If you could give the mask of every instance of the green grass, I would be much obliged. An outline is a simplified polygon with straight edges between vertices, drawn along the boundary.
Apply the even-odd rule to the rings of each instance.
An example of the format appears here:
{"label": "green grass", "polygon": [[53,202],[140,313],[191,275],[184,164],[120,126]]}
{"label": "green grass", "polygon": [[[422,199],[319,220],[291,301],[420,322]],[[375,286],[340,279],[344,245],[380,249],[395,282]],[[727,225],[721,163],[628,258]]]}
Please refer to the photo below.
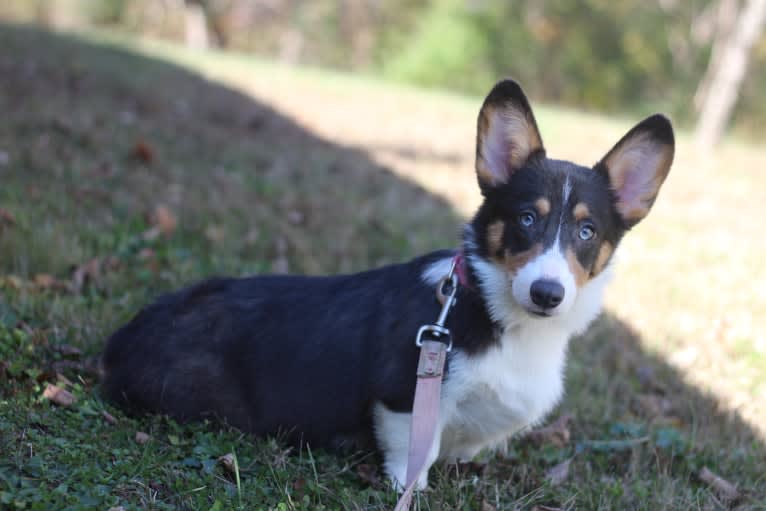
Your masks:
{"label": "green grass", "polygon": [[[108,334],[157,294],[213,274],[239,275],[275,271],[329,273],[367,268],[455,244],[460,223],[477,201],[470,159],[477,99],[429,93],[359,78],[287,68],[238,56],[192,54],[174,46],[91,34],[83,39],[52,35],[30,28],[0,26],[0,208],[14,219],[0,221],[0,507],[11,509],[291,509],[391,509],[396,500],[374,455],[337,456],[321,451],[290,451],[276,439],[256,439],[214,424],[179,425],[163,417],[129,417],[100,399],[96,359]],[[683,144],[673,176],[650,219],[630,236],[631,250],[614,285],[612,306],[585,337],[575,340],[567,375],[567,398],[552,416],[572,413],[571,438],[563,444],[514,440],[506,455],[488,456],[468,466],[436,466],[419,509],[531,509],[540,505],[572,509],[766,509],[766,445],[756,426],[764,416],[764,357],[758,346],[763,305],[757,292],[735,295],[751,274],[737,270],[740,256],[757,277],[762,259],[740,250],[739,236],[757,231],[757,220],[732,222],[732,200],[764,208],[757,195],[762,178],[745,172],[718,182],[718,163],[698,167]],[[539,112],[541,128],[553,155],[594,161],[629,125],[544,106]],[[730,503],[696,476],[705,466],[739,486],[741,497]],[[762,153],[734,144],[724,147],[724,157],[742,169],[754,168]],[[147,236],[159,205],[170,211],[178,223],[166,236]],[[69,408],[50,404],[41,394],[51,382],[68,388],[77,400]],[[705,322],[722,309],[753,313],[747,324],[722,315],[718,331]],[[571,458],[569,476],[558,486],[546,481],[547,470]],[[100,270],[75,287],[73,274],[95,258]],[[695,362],[684,365],[680,352],[695,347]],[[234,471],[218,460],[228,453],[235,455]],[[684,287],[713,281],[715,291]],[[685,258],[690,246],[704,268]],[[700,231],[719,241],[709,250]],[[135,441],[138,430],[151,436],[144,445]],[[698,200],[704,192],[714,205]]]}

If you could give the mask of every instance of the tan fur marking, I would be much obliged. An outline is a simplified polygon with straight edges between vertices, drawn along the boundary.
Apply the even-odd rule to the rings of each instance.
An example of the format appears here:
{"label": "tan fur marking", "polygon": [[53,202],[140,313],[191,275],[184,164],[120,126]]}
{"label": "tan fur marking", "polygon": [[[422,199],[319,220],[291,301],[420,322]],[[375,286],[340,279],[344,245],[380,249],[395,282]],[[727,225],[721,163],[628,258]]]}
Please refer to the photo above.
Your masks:
{"label": "tan fur marking", "polygon": [[571,272],[575,278],[576,283],[578,287],[582,287],[589,279],[589,275],[586,269],[581,265],[574,252],[571,248],[566,248],[566,259]]}
{"label": "tan fur marking", "polygon": [[593,268],[591,272],[591,277],[595,276],[603,271],[614,249],[610,243],[605,241],[601,244],[598,255]]}
{"label": "tan fur marking", "polygon": [[498,220],[488,226],[486,235],[488,251],[491,257],[495,257],[498,252],[502,247],[503,235],[505,228],[505,222]]}
{"label": "tan fur marking", "polygon": [[539,214],[542,216],[548,215],[550,211],[551,207],[550,201],[544,197],[538,198],[535,203],[535,206]]}
{"label": "tan fur marking", "polygon": [[576,205],[573,209],[573,215],[575,220],[579,221],[589,217],[590,213],[588,206],[585,203],[581,202],[576,204]]}
{"label": "tan fur marking", "polygon": [[507,272],[514,275],[528,262],[535,257],[542,253],[543,247],[541,243],[537,243],[527,250],[526,251],[514,254],[506,249],[505,251],[503,264]]}

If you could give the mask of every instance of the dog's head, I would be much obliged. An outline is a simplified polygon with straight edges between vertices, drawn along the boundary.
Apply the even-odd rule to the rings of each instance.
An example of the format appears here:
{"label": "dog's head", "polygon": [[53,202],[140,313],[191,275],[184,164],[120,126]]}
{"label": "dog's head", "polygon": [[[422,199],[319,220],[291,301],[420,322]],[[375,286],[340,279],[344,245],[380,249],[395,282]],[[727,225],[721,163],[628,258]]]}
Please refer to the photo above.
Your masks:
{"label": "dog's head", "polygon": [[471,225],[475,256],[497,276],[501,276],[502,293],[533,316],[547,317],[565,314],[575,303],[579,291],[604,271],[623,234],[647,215],[670,169],[674,153],[674,134],[669,120],[660,114],[648,117],[633,128],[592,168],[546,157],[544,146],[528,101],[519,85],[510,79],[497,83],[485,100],[478,118],[476,170],[484,201]]}

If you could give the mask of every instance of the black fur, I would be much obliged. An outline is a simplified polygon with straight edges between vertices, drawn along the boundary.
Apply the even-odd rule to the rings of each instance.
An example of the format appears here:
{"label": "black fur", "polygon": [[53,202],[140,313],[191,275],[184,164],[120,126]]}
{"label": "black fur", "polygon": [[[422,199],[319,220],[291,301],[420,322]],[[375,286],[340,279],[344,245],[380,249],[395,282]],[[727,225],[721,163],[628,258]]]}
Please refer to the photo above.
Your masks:
{"label": "black fur", "polygon": [[[453,254],[445,250],[424,256],[413,261],[353,275],[326,277],[266,276],[238,279],[212,279],[161,297],[110,337],[103,358],[105,395],[134,410],[167,414],[183,421],[215,416],[253,434],[285,433],[291,439],[332,446],[347,437],[370,432],[371,405],[378,400],[394,411],[411,411],[418,354],[413,338],[421,324],[434,322],[440,309],[433,288],[422,282],[421,274],[430,263]],[[463,287],[446,325],[453,330],[455,344],[469,353],[484,349],[494,336],[481,297]]]}

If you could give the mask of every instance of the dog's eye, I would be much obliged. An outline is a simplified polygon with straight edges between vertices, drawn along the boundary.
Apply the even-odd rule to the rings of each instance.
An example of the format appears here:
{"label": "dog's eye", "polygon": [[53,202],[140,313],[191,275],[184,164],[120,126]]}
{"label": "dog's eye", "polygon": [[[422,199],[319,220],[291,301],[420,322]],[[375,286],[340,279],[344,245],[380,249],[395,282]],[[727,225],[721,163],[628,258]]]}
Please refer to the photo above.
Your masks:
{"label": "dog's eye", "polygon": [[519,215],[519,223],[524,227],[531,227],[535,222],[535,215],[530,212],[524,212]]}
{"label": "dog's eye", "polygon": [[581,226],[578,235],[581,240],[587,241],[592,239],[595,235],[595,229],[592,224],[586,223]]}

